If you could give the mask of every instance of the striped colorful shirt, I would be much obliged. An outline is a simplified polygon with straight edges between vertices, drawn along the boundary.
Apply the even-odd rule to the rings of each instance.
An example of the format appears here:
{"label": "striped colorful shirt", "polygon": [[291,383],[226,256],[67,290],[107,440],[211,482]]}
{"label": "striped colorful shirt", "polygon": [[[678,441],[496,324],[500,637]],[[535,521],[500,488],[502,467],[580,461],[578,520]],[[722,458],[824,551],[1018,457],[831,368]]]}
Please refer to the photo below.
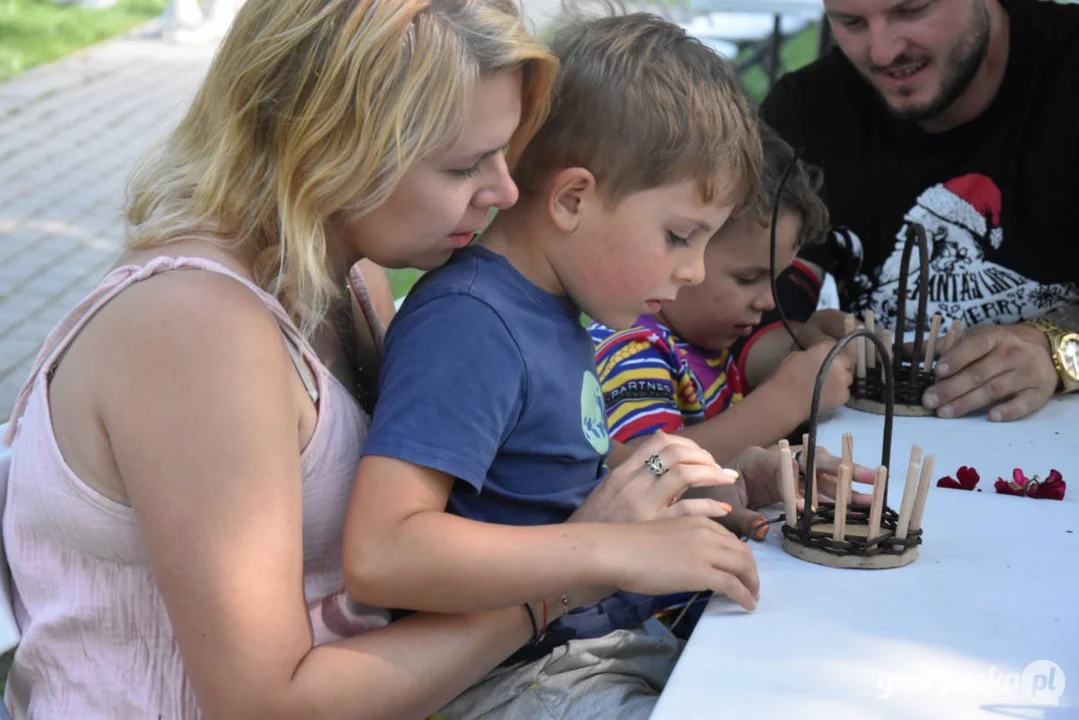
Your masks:
{"label": "striped colorful shirt", "polygon": [[716,416],[743,398],[744,390],[743,379],[730,351],[710,352],[684,341],[650,315],[640,316],[635,327],[618,332],[594,322],[589,328],[596,350],[597,371],[606,407],[610,437],[622,443],[660,430],[671,432]]}

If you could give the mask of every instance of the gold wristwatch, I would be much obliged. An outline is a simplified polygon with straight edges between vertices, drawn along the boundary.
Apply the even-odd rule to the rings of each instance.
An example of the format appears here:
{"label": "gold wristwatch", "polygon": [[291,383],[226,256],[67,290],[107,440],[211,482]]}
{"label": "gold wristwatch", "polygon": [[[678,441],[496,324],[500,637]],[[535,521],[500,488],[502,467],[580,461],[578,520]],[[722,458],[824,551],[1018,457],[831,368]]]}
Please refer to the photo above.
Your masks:
{"label": "gold wristwatch", "polygon": [[1049,341],[1051,359],[1062,384],[1062,392],[1067,393],[1079,390],[1079,333],[1073,332],[1045,319],[1024,321],[1044,332]]}

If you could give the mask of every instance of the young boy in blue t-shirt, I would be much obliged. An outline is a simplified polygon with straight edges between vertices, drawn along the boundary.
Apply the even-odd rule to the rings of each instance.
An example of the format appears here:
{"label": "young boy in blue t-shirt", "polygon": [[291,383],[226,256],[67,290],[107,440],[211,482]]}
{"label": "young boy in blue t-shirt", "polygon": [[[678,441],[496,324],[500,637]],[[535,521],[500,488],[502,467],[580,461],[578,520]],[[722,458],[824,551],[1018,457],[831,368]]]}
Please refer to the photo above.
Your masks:
{"label": "young boy in blue t-shirt", "polygon": [[[561,62],[552,112],[517,164],[518,204],[499,213],[474,244],[455,253],[447,265],[425,277],[408,297],[386,336],[378,405],[356,481],[346,532],[345,567],[355,599],[378,605],[441,612],[463,612],[524,604],[538,626],[532,643],[440,714],[450,717],[530,717],[538,711],[572,718],[602,697],[620,717],[647,717],[680,649],[670,636],[641,627],[657,608],[653,595],[706,588],[725,592],[748,609],[756,605],[756,572],[750,551],[715,523],[700,517],[626,524],[564,524],[607,476],[608,432],[590,336],[580,323],[581,311],[613,328],[627,327],[703,277],[703,253],[708,240],[754,190],[760,151],[754,119],[727,62],[676,26],[653,15],[642,14],[577,23],[563,29],[553,47]],[[656,454],[630,471],[652,474],[657,494],[665,491],[664,470],[679,459]],[[591,588],[599,602],[565,614],[582,601],[574,588]],[[704,484],[717,484],[715,464],[695,468]]]}

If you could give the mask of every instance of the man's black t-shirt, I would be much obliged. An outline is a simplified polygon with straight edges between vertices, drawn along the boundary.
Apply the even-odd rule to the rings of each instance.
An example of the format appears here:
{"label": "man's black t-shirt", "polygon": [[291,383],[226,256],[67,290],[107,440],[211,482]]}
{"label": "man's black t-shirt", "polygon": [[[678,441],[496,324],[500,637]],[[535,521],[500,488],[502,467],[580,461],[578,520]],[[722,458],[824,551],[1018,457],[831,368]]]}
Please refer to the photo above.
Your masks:
{"label": "man's black t-shirt", "polygon": [[[843,308],[849,311],[873,310],[884,326],[894,326],[901,252],[908,222],[920,222],[927,231],[930,259],[929,312],[963,320],[968,326],[985,322],[1012,323],[1042,315],[1057,306],[1079,304],[1079,91],[1079,6],[1032,0],[1006,0],[1011,26],[1008,64],[998,95],[981,117],[951,131],[931,135],[892,114],[877,93],[837,49],[811,65],[782,77],[761,107],[761,117],[824,172],[824,193],[835,228],[825,245],[805,249],[801,255],[837,276]],[[914,249],[906,312],[912,318],[916,311],[918,251]],[[813,307],[786,308],[794,317],[806,317]]]}

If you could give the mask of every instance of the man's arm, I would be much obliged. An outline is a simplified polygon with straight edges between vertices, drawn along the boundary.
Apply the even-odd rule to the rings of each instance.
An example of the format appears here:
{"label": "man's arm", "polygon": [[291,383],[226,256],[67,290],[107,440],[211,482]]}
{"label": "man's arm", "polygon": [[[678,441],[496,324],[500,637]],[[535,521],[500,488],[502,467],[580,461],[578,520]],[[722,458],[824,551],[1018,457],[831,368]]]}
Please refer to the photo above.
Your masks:
{"label": "man's arm", "polygon": [[[923,404],[944,418],[959,417],[992,405],[988,417],[993,422],[1017,420],[1027,416],[1044,406],[1058,389],[1060,378],[1052,362],[1049,340],[1044,332],[1036,327],[1021,323],[1008,326],[984,325],[974,328],[938,360],[936,367],[936,383],[927,390],[923,397]],[[1052,321],[1064,327],[1076,327],[1079,307],[1067,306],[1054,311]]]}

